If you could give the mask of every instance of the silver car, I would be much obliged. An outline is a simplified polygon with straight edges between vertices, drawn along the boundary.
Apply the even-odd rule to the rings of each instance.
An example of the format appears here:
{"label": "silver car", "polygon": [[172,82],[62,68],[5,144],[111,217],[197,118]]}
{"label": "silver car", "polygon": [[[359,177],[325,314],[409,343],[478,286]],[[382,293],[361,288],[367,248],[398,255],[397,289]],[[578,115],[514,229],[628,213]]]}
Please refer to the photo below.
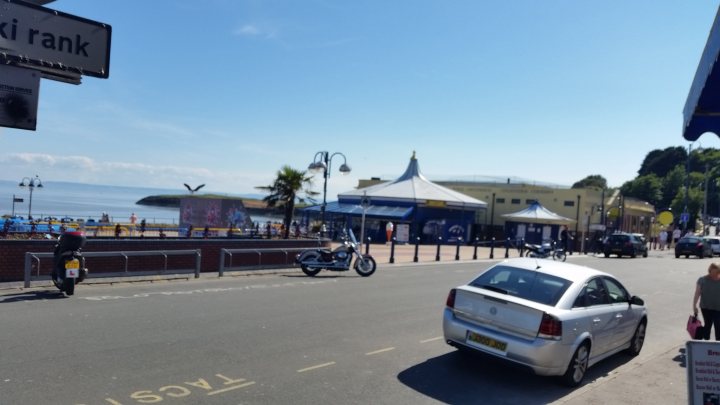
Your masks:
{"label": "silver car", "polygon": [[720,255],[720,238],[716,237],[708,236],[704,238],[710,243],[710,244],[713,255],[716,256]]}
{"label": "silver car", "polygon": [[631,356],[639,355],[644,342],[647,323],[647,312],[642,299],[630,295],[624,286],[612,275],[586,267],[555,261],[522,258],[503,261],[489,268],[468,284],[452,289],[448,295],[443,318],[444,341],[457,348],[475,350],[528,367],[538,375],[557,376],[568,386],[577,386],[581,384],[588,367],[623,350]]}

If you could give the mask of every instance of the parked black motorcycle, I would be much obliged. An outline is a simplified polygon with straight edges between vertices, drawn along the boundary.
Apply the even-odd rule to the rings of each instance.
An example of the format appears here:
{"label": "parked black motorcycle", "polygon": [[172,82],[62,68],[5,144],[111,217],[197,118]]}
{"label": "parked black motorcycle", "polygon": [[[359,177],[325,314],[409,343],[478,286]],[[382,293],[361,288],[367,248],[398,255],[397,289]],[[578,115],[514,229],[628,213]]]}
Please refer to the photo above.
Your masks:
{"label": "parked black motorcycle", "polygon": [[300,264],[302,271],[307,275],[312,277],[319,273],[322,269],[333,271],[348,271],[352,267],[360,276],[367,277],[373,274],[376,269],[376,262],[372,256],[368,254],[361,254],[360,248],[352,230],[349,230],[349,238],[345,238],[342,245],[333,250],[327,249],[318,249],[306,250],[296,256],[296,263]]}
{"label": "parked black motorcycle", "polygon": [[551,258],[554,260],[566,261],[567,253],[564,249],[560,248],[556,248],[554,241],[543,241],[540,245],[524,243],[525,257],[544,258]]}
{"label": "parked black motorcycle", "polygon": [[69,296],[73,295],[76,283],[80,283],[87,277],[88,271],[85,267],[85,261],[80,251],[86,242],[86,238],[83,232],[75,231],[61,234],[55,247],[53,261],[52,280],[55,286],[62,292]]}

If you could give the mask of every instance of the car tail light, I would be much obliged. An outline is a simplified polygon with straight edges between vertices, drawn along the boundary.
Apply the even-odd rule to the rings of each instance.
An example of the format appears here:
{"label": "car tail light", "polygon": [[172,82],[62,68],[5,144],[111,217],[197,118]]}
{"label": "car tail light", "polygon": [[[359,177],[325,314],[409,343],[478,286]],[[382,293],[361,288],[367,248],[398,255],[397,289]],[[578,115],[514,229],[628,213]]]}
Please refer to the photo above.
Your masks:
{"label": "car tail light", "polygon": [[700,242],[695,246],[699,249],[702,249],[703,245],[704,244]]}
{"label": "car tail light", "polygon": [[446,306],[450,308],[454,308],[456,295],[456,289],[451,289],[447,297],[446,302]]}
{"label": "car tail light", "polygon": [[538,337],[547,339],[560,340],[562,336],[562,322],[554,316],[544,313],[542,318],[538,332]]}

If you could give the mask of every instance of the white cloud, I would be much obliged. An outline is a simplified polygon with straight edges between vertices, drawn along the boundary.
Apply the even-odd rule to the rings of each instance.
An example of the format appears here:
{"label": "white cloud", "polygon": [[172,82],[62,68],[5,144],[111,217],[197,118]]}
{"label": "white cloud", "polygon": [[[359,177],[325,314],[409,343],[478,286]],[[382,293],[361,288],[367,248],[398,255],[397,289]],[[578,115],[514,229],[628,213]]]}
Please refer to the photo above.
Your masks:
{"label": "white cloud", "polygon": [[253,188],[258,185],[270,184],[275,173],[253,173],[245,170],[241,173],[213,170],[203,167],[168,165],[156,165],[138,162],[100,161],[87,156],[62,156],[38,153],[13,153],[0,155],[0,164],[4,167],[2,177],[11,180],[37,174],[44,180],[66,181],[97,184],[176,188],[187,182],[208,183],[208,190],[226,190],[237,193],[258,192]]}
{"label": "white cloud", "polygon": [[260,31],[256,26],[252,25],[245,25],[233,31],[236,35],[247,36],[255,36],[260,35]]}
{"label": "white cloud", "polygon": [[267,39],[272,39],[276,38],[278,34],[278,30],[269,25],[265,24],[260,25],[256,24],[245,24],[234,30],[233,34],[237,36],[252,37],[259,37]]}

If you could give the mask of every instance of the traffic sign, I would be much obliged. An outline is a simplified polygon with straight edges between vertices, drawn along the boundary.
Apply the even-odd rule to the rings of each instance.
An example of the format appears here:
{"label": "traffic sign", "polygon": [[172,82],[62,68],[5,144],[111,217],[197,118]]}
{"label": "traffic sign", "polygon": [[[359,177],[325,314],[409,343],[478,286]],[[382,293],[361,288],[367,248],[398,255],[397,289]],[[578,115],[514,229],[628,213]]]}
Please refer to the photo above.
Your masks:
{"label": "traffic sign", "polygon": [[666,226],[674,222],[674,217],[671,211],[666,210],[658,214],[657,218],[657,222],[662,225]]}
{"label": "traffic sign", "polygon": [[36,130],[40,74],[33,70],[19,68],[11,66],[0,65],[0,126],[30,130]]}
{"label": "traffic sign", "polygon": [[15,64],[19,66],[30,67],[63,78],[68,72],[73,79],[78,75],[86,75],[102,78],[109,78],[109,69],[111,34],[111,26],[19,0],[0,0],[1,11],[0,16],[0,62]]}
{"label": "traffic sign", "polygon": [[688,223],[689,221],[689,213],[685,212],[681,214],[680,222],[683,223]]}

